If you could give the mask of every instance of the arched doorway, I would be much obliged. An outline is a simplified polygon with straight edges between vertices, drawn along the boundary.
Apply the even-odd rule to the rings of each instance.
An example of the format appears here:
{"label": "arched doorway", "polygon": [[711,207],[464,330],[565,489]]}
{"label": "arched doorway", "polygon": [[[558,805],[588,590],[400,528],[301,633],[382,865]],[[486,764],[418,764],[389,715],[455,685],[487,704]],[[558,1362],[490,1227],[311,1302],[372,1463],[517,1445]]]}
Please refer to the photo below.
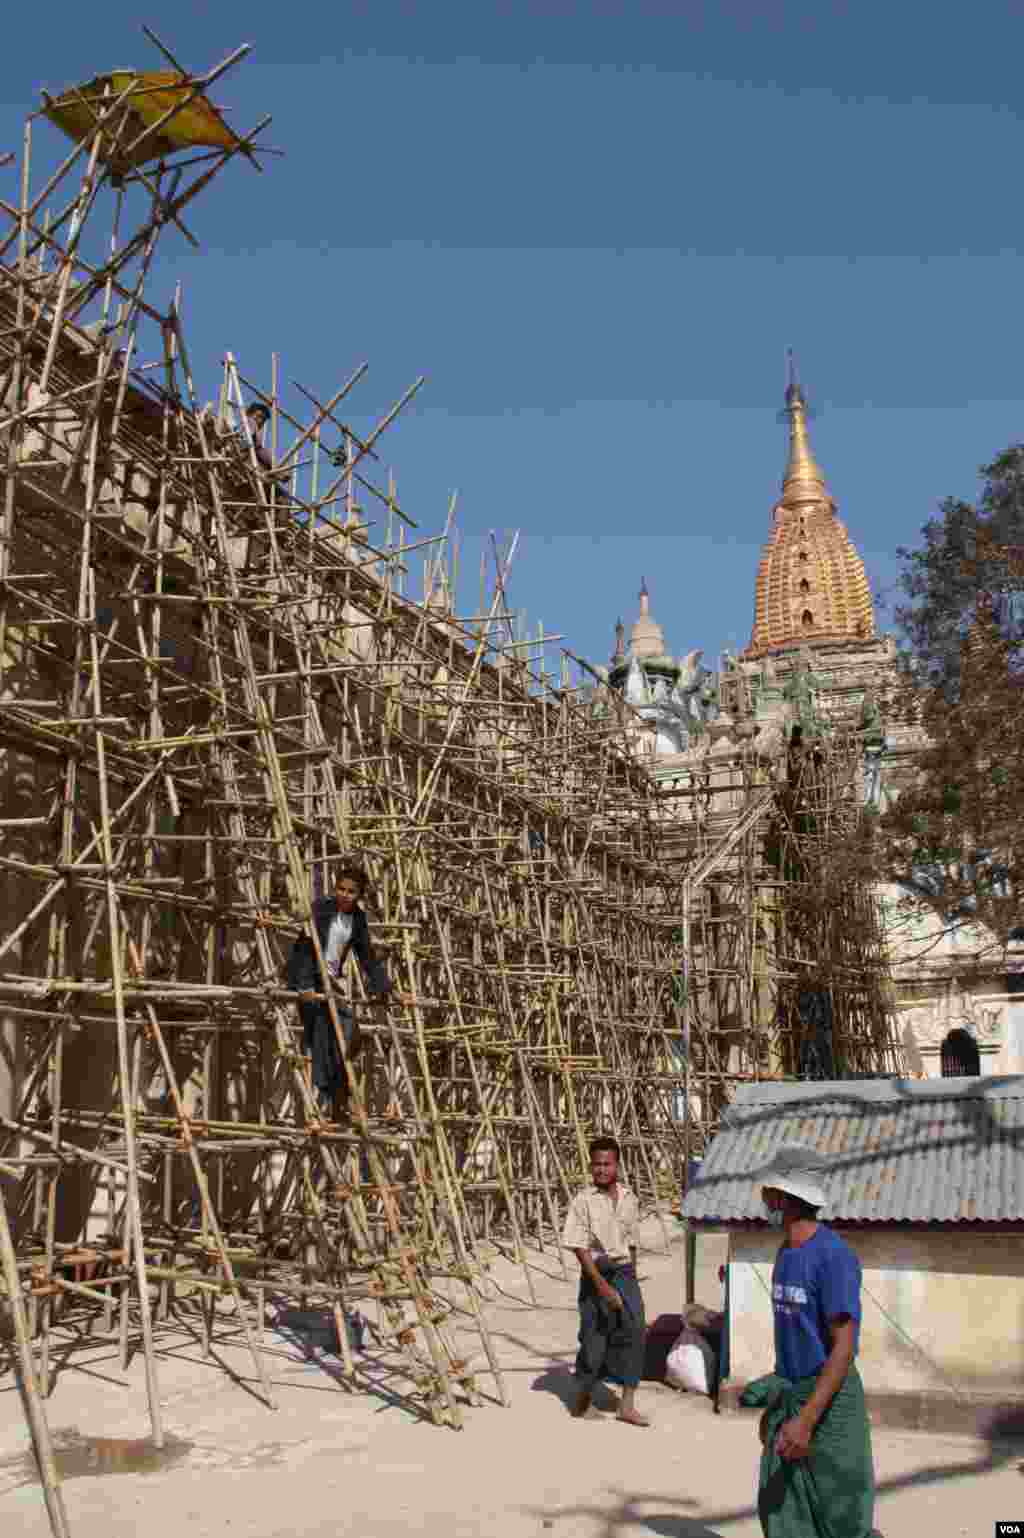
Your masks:
{"label": "arched doorway", "polygon": [[949,1032],[942,1042],[940,1052],[942,1077],[980,1076],[980,1054],[977,1044],[969,1032],[962,1028],[958,1028]]}

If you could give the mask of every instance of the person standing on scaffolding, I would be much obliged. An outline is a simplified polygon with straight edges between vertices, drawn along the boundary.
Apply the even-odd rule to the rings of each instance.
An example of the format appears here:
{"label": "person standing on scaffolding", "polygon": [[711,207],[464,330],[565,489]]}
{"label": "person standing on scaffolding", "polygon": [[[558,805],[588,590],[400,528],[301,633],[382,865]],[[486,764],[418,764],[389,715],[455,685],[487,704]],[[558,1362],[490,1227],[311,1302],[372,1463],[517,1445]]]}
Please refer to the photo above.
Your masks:
{"label": "person standing on scaffolding", "polygon": [[[299,994],[304,1046],[312,1061],[312,1077],[320,1111],[329,1122],[347,1107],[349,1087],[333,1021],[326,1001],[316,997],[331,988],[336,994],[349,952],[354,952],[371,995],[382,1001],[391,996],[391,986],[384,964],[375,956],[370,943],[368,922],[360,903],[365,891],[365,877],[358,865],[344,864],[335,871],[333,892],[314,901],[311,912],[328,975],[326,979],[321,974],[316,951],[309,936],[304,934],[294,943],[287,966],[287,987]],[[353,1010],[336,997],[335,1006],[341,1027],[347,1060],[354,1067],[363,1043]]]}
{"label": "person standing on scaffolding", "polygon": [[263,436],[271,416],[269,408],[261,402],[256,402],[247,408],[245,414],[248,421],[253,450],[256,460],[261,469],[269,471],[273,468],[273,462],[270,454],[263,441]]}
{"label": "person standing on scaffolding", "polygon": [[[264,436],[271,419],[271,412],[265,404],[257,402],[248,407],[245,412],[255,460],[263,476],[268,502],[272,497],[279,509],[296,506],[288,489],[289,477],[287,473],[274,477],[269,474],[273,469],[273,458],[264,441]],[[244,432],[239,434],[244,444],[245,438]]]}

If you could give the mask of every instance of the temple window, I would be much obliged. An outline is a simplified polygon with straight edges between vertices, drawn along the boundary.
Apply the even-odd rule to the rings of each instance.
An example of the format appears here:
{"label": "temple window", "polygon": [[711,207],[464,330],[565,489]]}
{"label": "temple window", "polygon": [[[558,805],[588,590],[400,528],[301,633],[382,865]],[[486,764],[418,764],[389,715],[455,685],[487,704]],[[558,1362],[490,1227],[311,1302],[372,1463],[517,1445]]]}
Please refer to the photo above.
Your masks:
{"label": "temple window", "polygon": [[807,608],[803,613],[801,622],[804,629],[809,630],[813,628],[814,621],[812,612]]}
{"label": "temple window", "polygon": [[940,1050],[941,1072],[942,1077],[951,1077],[980,1076],[980,1054],[977,1044],[969,1033],[960,1027],[949,1032],[942,1042]]}

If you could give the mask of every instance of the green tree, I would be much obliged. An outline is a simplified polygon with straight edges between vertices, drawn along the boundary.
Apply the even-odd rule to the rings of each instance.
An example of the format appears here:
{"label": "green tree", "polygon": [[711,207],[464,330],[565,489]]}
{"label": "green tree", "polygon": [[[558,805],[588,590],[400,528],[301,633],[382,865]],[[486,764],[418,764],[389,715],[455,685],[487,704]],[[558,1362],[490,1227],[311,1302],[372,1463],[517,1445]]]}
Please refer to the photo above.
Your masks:
{"label": "green tree", "polygon": [[1024,935],[1024,529],[1024,445],[1014,445],[982,469],[983,487],[976,505],[949,498],[923,529],[921,547],[903,551],[902,598],[895,615],[903,643],[894,715],[919,733],[922,742],[896,798],[880,818],[876,847],[884,876],[899,881],[912,902],[926,904],[952,925],[983,925],[989,947],[1001,948]]}
{"label": "green tree", "polygon": [[904,564],[900,584],[903,601],[896,606],[895,617],[918,683],[942,686],[949,696],[959,692],[964,639],[976,615],[979,596],[991,596],[1000,630],[1008,643],[1014,668],[1019,671],[1024,633],[1019,597],[1024,590],[1024,444],[1011,446],[981,470],[983,489],[975,506],[951,497],[940,504],[939,515],[923,525],[921,547],[898,550]]}

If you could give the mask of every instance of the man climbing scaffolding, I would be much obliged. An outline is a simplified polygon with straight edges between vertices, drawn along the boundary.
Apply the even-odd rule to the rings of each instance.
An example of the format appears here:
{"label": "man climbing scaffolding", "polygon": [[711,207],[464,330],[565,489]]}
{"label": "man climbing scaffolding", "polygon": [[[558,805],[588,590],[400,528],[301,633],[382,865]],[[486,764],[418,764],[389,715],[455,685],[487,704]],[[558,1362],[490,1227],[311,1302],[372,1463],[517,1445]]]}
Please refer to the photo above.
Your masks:
{"label": "man climbing scaffolding", "polygon": [[[340,1105],[347,1105],[348,1083],[335,1029],[326,1001],[316,996],[337,989],[350,950],[355,954],[370,994],[381,1001],[391,996],[391,986],[384,964],[375,957],[370,943],[368,922],[360,903],[365,891],[365,876],[359,867],[346,863],[335,872],[333,893],[313,901],[312,916],[328,975],[326,980],[321,973],[315,948],[309,935],[302,935],[293,945],[287,968],[287,986],[299,994],[304,1046],[312,1061],[312,1076],[320,1110],[327,1120],[334,1120]],[[352,1009],[336,999],[335,1005],[345,1045],[345,1056],[354,1066],[363,1041]]]}

